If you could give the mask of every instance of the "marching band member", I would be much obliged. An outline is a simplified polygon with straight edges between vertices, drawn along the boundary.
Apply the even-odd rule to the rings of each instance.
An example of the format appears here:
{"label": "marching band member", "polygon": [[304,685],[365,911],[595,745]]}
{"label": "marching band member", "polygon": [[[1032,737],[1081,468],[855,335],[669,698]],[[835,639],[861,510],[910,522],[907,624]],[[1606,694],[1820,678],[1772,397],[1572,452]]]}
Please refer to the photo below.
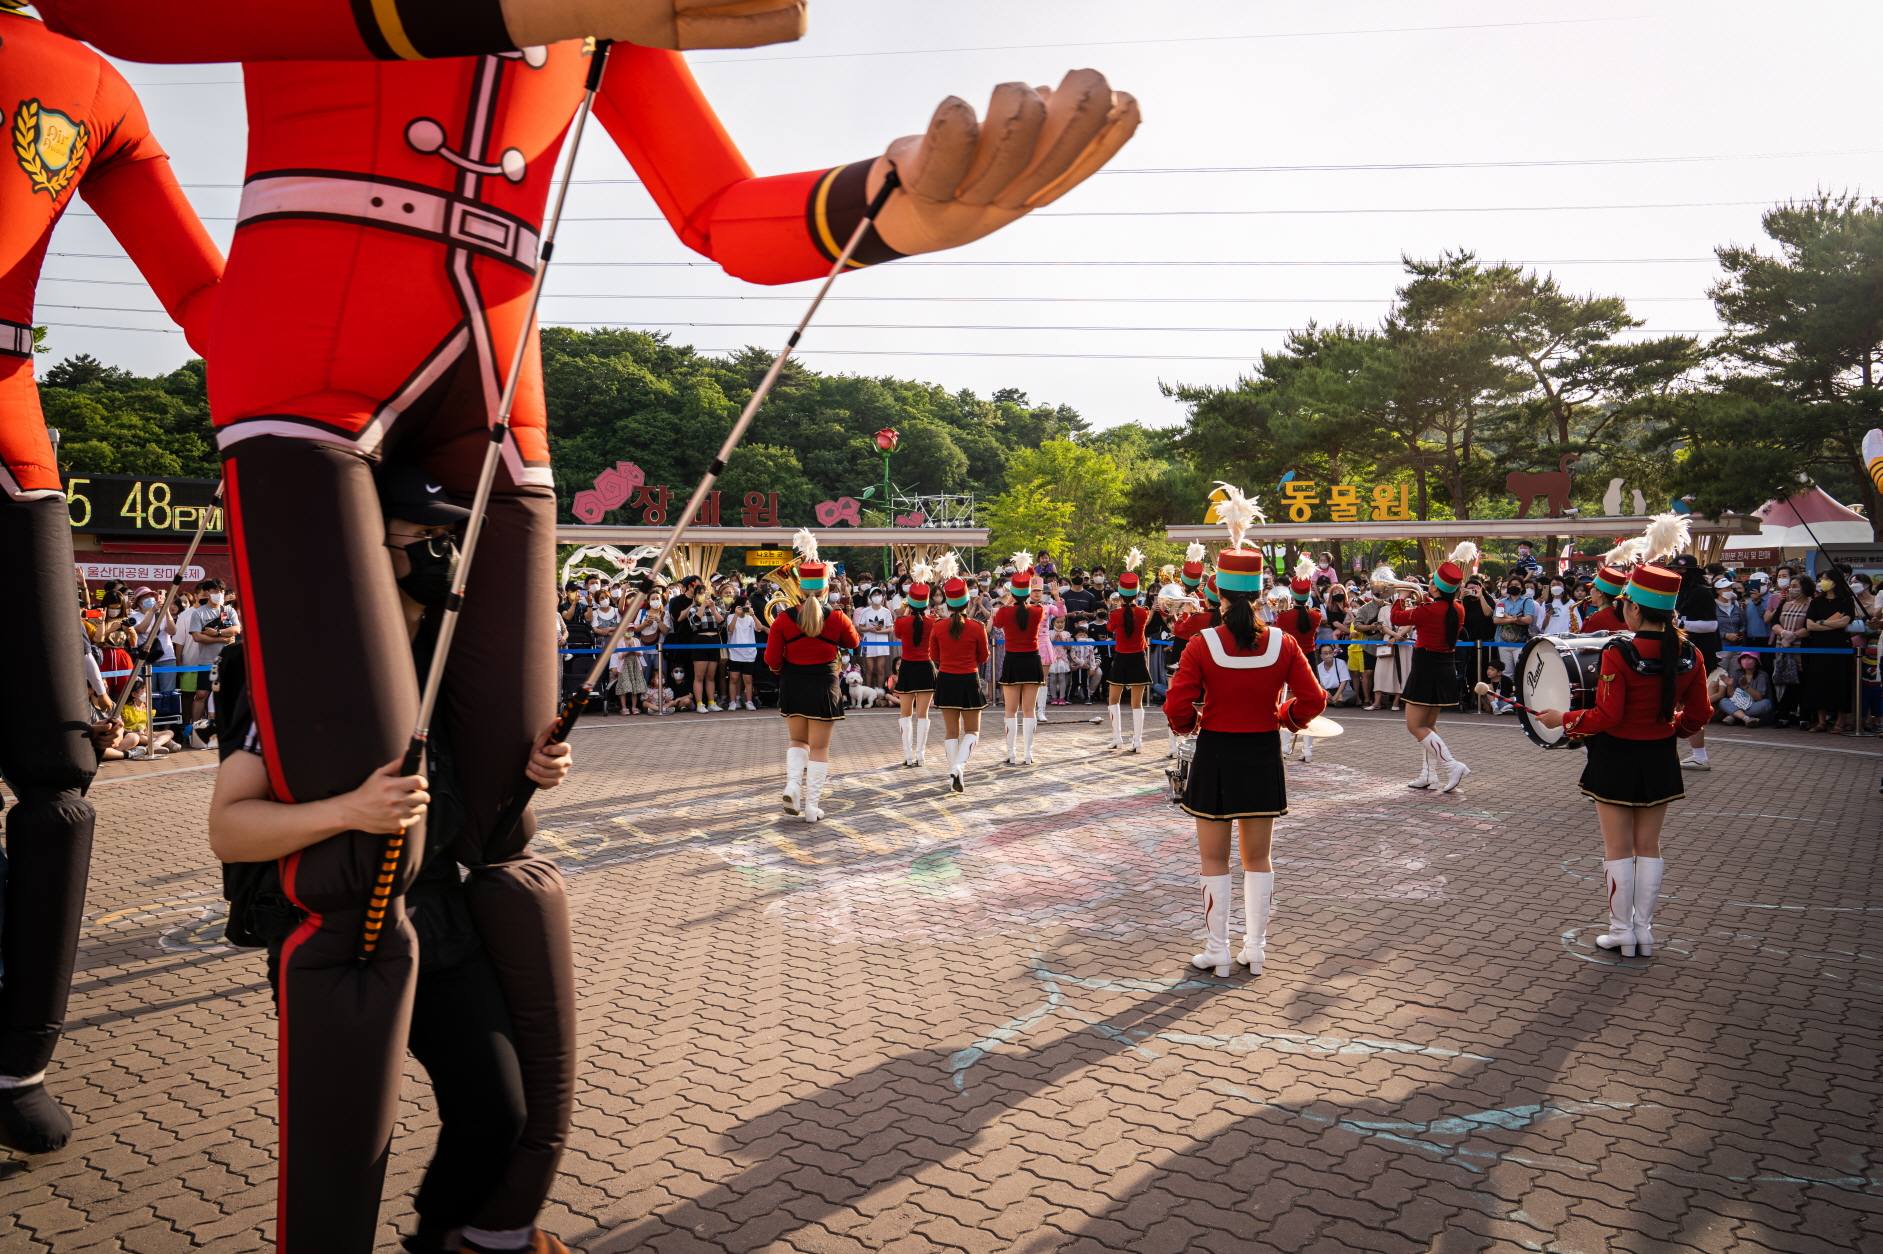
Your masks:
{"label": "marching band member", "polygon": [[[1006,764],[1033,764],[1032,747],[1037,724],[1036,694],[1045,677],[1039,649],[1039,626],[1046,612],[1037,600],[1038,582],[1031,565],[1032,554],[1021,552],[1013,555],[1015,570],[1006,589],[1013,601],[997,608],[991,625],[1002,632],[1005,651],[999,681],[1005,717]],[[1016,757],[1016,738],[1020,739],[1019,757]]]}
{"label": "marching band member", "polygon": [[895,633],[901,645],[901,657],[896,674],[896,692],[900,708],[899,722],[905,768],[925,764],[925,748],[929,730],[929,707],[936,685],[932,648],[932,636],[936,626],[930,617],[931,581],[935,573],[928,564],[919,562],[911,568],[914,581],[907,590],[903,614],[895,621]]}
{"label": "marching band member", "polygon": [[1453,757],[1436,730],[1441,710],[1459,705],[1460,684],[1453,654],[1465,612],[1455,599],[1466,577],[1460,562],[1473,562],[1477,556],[1476,545],[1466,540],[1455,548],[1450,559],[1439,566],[1433,578],[1434,593],[1407,611],[1395,611],[1394,624],[1412,624],[1415,634],[1409,677],[1403,693],[1407,729],[1422,746],[1422,770],[1409,787],[1428,788],[1444,783],[1441,792],[1452,792],[1471,770]]}
{"label": "marching band member", "polygon": [[1665,867],[1659,843],[1668,804],[1685,796],[1676,740],[1702,728],[1713,714],[1700,655],[1672,620],[1681,582],[1676,572],[1646,563],[1631,573],[1621,611],[1626,625],[1636,636],[1613,640],[1603,650],[1595,706],[1575,712],[1538,711],[1540,723],[1586,739],[1587,761],[1579,783],[1582,792],[1596,802],[1603,840],[1609,923],[1597,944],[1628,956],[1653,954],[1652,918]]}
{"label": "marching band member", "polygon": [[1118,582],[1117,591],[1123,605],[1109,614],[1108,625],[1114,640],[1110,677],[1108,709],[1112,734],[1108,749],[1123,749],[1122,703],[1125,691],[1129,690],[1132,706],[1133,733],[1128,752],[1141,752],[1144,717],[1143,701],[1150,679],[1146,656],[1146,635],[1151,613],[1136,604],[1141,592],[1141,580],[1136,568],[1142,563],[1144,555],[1134,546],[1125,559],[1125,569]]}
{"label": "marching band member", "polygon": [[[1277,616],[1276,624],[1294,640],[1305,658],[1316,657],[1315,636],[1322,622],[1322,613],[1309,607],[1312,590],[1313,560],[1305,551],[1297,557],[1293,580],[1287,586],[1293,609],[1283,609]],[[1311,763],[1312,740],[1303,734],[1290,733],[1286,750],[1287,757],[1299,757]]]}
{"label": "marching band member", "polygon": [[1232,960],[1228,942],[1231,887],[1229,861],[1232,832],[1238,821],[1245,893],[1244,948],[1233,958],[1258,975],[1264,966],[1267,928],[1273,900],[1272,832],[1275,818],[1287,813],[1286,783],[1280,751],[1280,729],[1301,730],[1325,708],[1326,698],[1307,660],[1289,634],[1265,626],[1254,611],[1253,599],[1260,591],[1262,556],[1242,549],[1241,492],[1233,491],[1219,505],[1218,516],[1230,525],[1233,546],[1218,555],[1217,581],[1223,607],[1223,625],[1203,630],[1186,650],[1168,694],[1165,714],[1180,734],[1198,728],[1196,750],[1180,806],[1196,820],[1207,943],[1190,962],[1227,977]]}
{"label": "marching band member", "polygon": [[779,676],[779,712],[787,721],[790,739],[787,751],[787,781],[783,796],[786,814],[799,814],[809,823],[824,817],[819,804],[829,771],[829,745],[835,722],[845,718],[840,690],[838,653],[861,644],[857,630],[843,612],[823,606],[828,566],[818,561],[818,541],[807,528],[797,531],[793,544],[801,558],[797,573],[804,600],[774,617],[768,634],[765,664]]}
{"label": "marching band member", "polygon": [[[1202,576],[1200,557],[1203,551],[1203,545],[1193,544],[1188,551],[1193,555],[1184,568],[1184,578],[1188,584],[1192,565],[1197,568],[1198,582],[1192,586],[1192,595],[1199,597],[1203,608],[1183,615],[1172,624],[1171,633],[1178,641],[1187,643],[1205,630],[1222,624],[1215,575]],[[1167,725],[1167,758],[1175,758],[1180,735]],[[1178,652],[1178,665],[1181,666],[1181,652]]]}
{"label": "marching band member", "polygon": [[[937,666],[934,705],[943,711],[946,756],[950,770],[950,788],[956,793],[965,792],[965,767],[978,737],[982,712],[986,703],[978,670],[992,656],[986,626],[965,616],[970,594],[966,583],[951,572],[941,588],[949,612],[945,626],[938,625],[932,643]],[[940,561],[944,569],[952,562],[953,555],[947,553]]]}
{"label": "marching band member", "polygon": [[1609,557],[1613,556],[1613,549],[1594,577],[1591,596],[1597,607],[1595,612],[1585,616],[1582,621],[1582,634],[1595,634],[1626,630],[1620,604],[1629,577],[1627,572],[1607,563]]}

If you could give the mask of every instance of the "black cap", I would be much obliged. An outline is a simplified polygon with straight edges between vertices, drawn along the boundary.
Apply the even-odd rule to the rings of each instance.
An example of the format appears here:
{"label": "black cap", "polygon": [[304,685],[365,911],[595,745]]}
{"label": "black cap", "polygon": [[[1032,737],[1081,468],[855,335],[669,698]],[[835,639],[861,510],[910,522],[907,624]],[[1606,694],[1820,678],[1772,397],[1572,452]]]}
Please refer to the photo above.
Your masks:
{"label": "black cap", "polygon": [[470,517],[470,510],[451,503],[443,488],[422,469],[409,463],[387,462],[377,471],[376,480],[382,509],[389,517],[426,526],[440,526],[458,523]]}

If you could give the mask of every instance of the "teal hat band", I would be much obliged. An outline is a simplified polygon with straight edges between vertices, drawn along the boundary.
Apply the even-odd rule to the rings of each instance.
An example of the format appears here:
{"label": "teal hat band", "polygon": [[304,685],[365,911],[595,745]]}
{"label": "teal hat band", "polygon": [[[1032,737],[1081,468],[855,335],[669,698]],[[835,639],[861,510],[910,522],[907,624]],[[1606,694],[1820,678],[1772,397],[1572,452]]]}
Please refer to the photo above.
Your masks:
{"label": "teal hat band", "polygon": [[805,578],[800,580],[800,587],[805,591],[823,591],[827,580],[821,577],[816,578]]}
{"label": "teal hat band", "polygon": [[966,594],[958,598],[945,598],[946,604],[952,609],[960,609],[965,607],[968,603],[969,598]]}
{"label": "teal hat band", "polygon": [[1677,600],[1677,594],[1656,592],[1631,582],[1627,590],[1626,595],[1640,605],[1661,610],[1674,610]]}
{"label": "teal hat band", "polygon": [[1434,586],[1440,590],[1447,593],[1456,593],[1460,585],[1446,581],[1441,577],[1434,575],[1433,580]]}
{"label": "teal hat band", "polygon": [[1244,573],[1219,569],[1216,575],[1216,583],[1219,589],[1238,591],[1260,591],[1262,576],[1258,573]]}

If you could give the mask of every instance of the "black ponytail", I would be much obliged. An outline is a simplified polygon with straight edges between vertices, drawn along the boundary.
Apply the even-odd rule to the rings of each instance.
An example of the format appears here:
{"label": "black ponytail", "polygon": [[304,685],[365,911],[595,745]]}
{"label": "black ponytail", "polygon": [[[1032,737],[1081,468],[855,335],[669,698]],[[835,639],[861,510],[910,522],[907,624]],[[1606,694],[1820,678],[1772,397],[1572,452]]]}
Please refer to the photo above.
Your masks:
{"label": "black ponytail", "polygon": [[1017,597],[1015,609],[1015,626],[1017,631],[1023,632],[1027,631],[1030,623],[1030,607],[1026,599]]}
{"label": "black ponytail", "polygon": [[[1456,593],[1439,590],[1436,594],[1437,600],[1445,606],[1445,631],[1446,649],[1451,650],[1455,648],[1461,624],[1462,610],[1456,603]],[[1454,615],[1454,609],[1459,611]]]}
{"label": "black ponytail", "polygon": [[953,609],[950,616],[949,634],[951,639],[958,641],[962,634],[966,620],[965,607]]}
{"label": "black ponytail", "polygon": [[[1678,684],[1679,663],[1684,659],[1688,645],[1686,635],[1674,624],[1671,611],[1641,605],[1637,602],[1637,610],[1644,627],[1651,625],[1661,634],[1661,672],[1659,721],[1672,722],[1675,712],[1675,700]],[[1640,634],[1655,634],[1649,631]]]}
{"label": "black ponytail", "polygon": [[1130,601],[1123,601],[1121,605],[1123,630],[1119,634],[1120,639],[1128,638],[1137,631],[1134,613],[1137,607]]}
{"label": "black ponytail", "polygon": [[918,648],[922,646],[924,638],[924,621],[928,608],[926,604],[919,607],[910,602],[911,611],[914,621],[912,628],[912,647]]}
{"label": "black ponytail", "polygon": [[1267,627],[1255,613],[1249,593],[1219,588],[1222,624],[1229,632],[1239,650],[1245,653],[1251,652]]}
{"label": "black ponytail", "polygon": [[1309,609],[1306,603],[1302,602],[1296,606],[1297,619],[1295,632],[1305,634],[1313,628],[1309,620]]}

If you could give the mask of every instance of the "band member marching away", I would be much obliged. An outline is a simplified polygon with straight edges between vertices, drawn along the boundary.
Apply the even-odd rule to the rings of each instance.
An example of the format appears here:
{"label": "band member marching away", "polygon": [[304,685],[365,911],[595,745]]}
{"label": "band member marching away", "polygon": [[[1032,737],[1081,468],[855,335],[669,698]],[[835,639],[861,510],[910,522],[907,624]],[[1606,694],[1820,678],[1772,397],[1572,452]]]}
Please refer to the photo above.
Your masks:
{"label": "band member marching away", "polygon": [[900,708],[899,720],[905,768],[923,765],[929,729],[929,706],[937,683],[932,651],[933,637],[937,625],[930,617],[932,568],[925,563],[916,563],[913,568],[914,581],[907,590],[903,614],[895,620],[895,633],[901,645],[901,657],[896,674],[896,691]]}
{"label": "band member marching away", "polygon": [[828,777],[830,741],[835,722],[844,719],[837,657],[841,650],[857,648],[861,638],[846,615],[823,604],[828,566],[818,561],[817,539],[806,529],[799,529],[793,544],[800,557],[797,574],[804,600],[774,618],[768,635],[765,662],[779,677],[779,712],[788,722],[787,779],[783,797],[787,814],[799,814],[808,822],[818,822],[823,816],[819,803]]}
{"label": "band member marching away", "polygon": [[[1293,579],[1287,587],[1293,607],[1277,615],[1277,625],[1293,639],[1304,656],[1311,659],[1316,656],[1315,635],[1322,622],[1322,614],[1309,606],[1312,590],[1313,559],[1305,551],[1298,556]],[[1311,762],[1312,740],[1303,733],[1290,733],[1285,754]]]}
{"label": "band member marching away", "polygon": [[[1186,549],[1186,561],[1180,572],[1188,595],[1195,600],[1198,607],[1177,617],[1169,629],[1176,642],[1173,669],[1181,663],[1181,649],[1200,632],[1221,623],[1214,576],[1206,576],[1203,561],[1207,551],[1201,543],[1193,543]],[[1175,757],[1180,736],[1167,726],[1167,758]]]}
{"label": "band member marching away", "polygon": [[1569,712],[1539,710],[1540,723],[1586,739],[1587,761],[1580,780],[1581,791],[1596,802],[1604,846],[1604,866],[1609,922],[1597,944],[1628,956],[1653,954],[1653,912],[1665,869],[1659,841],[1668,804],[1685,796],[1676,742],[1704,726],[1712,714],[1701,657],[1673,621],[1681,578],[1673,571],[1650,564],[1637,567],[1630,577],[1621,613],[1634,638],[1614,640],[1603,649],[1596,701],[1591,708]]}
{"label": "band member marching away", "polygon": [[939,624],[932,643],[937,665],[934,705],[943,711],[946,756],[950,770],[950,786],[953,792],[965,792],[965,768],[978,737],[982,712],[986,703],[980,680],[980,668],[992,656],[985,626],[966,617],[969,593],[966,583],[953,573],[954,554],[945,554],[938,563],[938,571],[946,572],[942,591],[949,613],[945,626]]}
{"label": "band member marching away", "polygon": [[[1002,632],[1005,650],[999,682],[1005,715],[1006,764],[1033,763],[1033,741],[1037,724],[1036,695],[1045,678],[1039,648],[1039,629],[1046,610],[1034,601],[1038,583],[1031,565],[1031,554],[1023,552],[1012,555],[1015,569],[1007,589],[1013,601],[996,609],[992,626]],[[1016,757],[1016,737],[1021,743]]]}
{"label": "band member marching away", "polygon": [[1467,574],[1460,563],[1476,563],[1477,545],[1465,540],[1454,549],[1450,559],[1439,566],[1433,578],[1433,594],[1407,611],[1394,611],[1394,625],[1411,624],[1415,630],[1410,671],[1402,697],[1408,730],[1422,746],[1422,771],[1409,786],[1452,792],[1471,770],[1452,756],[1437,730],[1441,710],[1459,705],[1461,686],[1453,654],[1465,612],[1455,599]]}
{"label": "band member marching away", "polygon": [[1260,593],[1262,556],[1240,548],[1247,517],[1238,506],[1242,494],[1234,491],[1218,510],[1230,528],[1233,547],[1218,554],[1217,580],[1223,607],[1223,625],[1202,631],[1185,653],[1169,691],[1165,713],[1179,733],[1198,728],[1196,750],[1180,806],[1196,820],[1207,943],[1205,950],[1190,960],[1198,968],[1213,968],[1218,976],[1230,975],[1232,959],[1228,940],[1232,880],[1229,870],[1232,831],[1239,822],[1245,894],[1244,946],[1232,960],[1262,972],[1275,883],[1271,854],[1274,819],[1287,813],[1286,784],[1280,749],[1280,729],[1300,731],[1325,708],[1326,698],[1306,657],[1287,633],[1267,627],[1254,612],[1253,600]]}
{"label": "band member marching away", "polygon": [[1141,579],[1136,570],[1145,557],[1140,550],[1132,548],[1125,559],[1125,569],[1118,582],[1118,594],[1123,604],[1109,615],[1108,625],[1114,640],[1108,703],[1112,736],[1108,749],[1126,748],[1123,742],[1122,700],[1128,690],[1131,698],[1133,733],[1128,753],[1141,752],[1144,717],[1143,701],[1150,679],[1146,655],[1146,635],[1151,613],[1136,604],[1141,592]]}
{"label": "band member marching away", "polygon": [[1624,595],[1629,576],[1627,571],[1616,560],[1621,557],[1632,563],[1634,552],[1628,547],[1639,542],[1630,540],[1624,543],[1604,556],[1604,563],[1598,570],[1593,580],[1591,600],[1598,606],[1595,612],[1584,616],[1582,620],[1582,634],[1594,634],[1626,630],[1621,608],[1621,599]]}

